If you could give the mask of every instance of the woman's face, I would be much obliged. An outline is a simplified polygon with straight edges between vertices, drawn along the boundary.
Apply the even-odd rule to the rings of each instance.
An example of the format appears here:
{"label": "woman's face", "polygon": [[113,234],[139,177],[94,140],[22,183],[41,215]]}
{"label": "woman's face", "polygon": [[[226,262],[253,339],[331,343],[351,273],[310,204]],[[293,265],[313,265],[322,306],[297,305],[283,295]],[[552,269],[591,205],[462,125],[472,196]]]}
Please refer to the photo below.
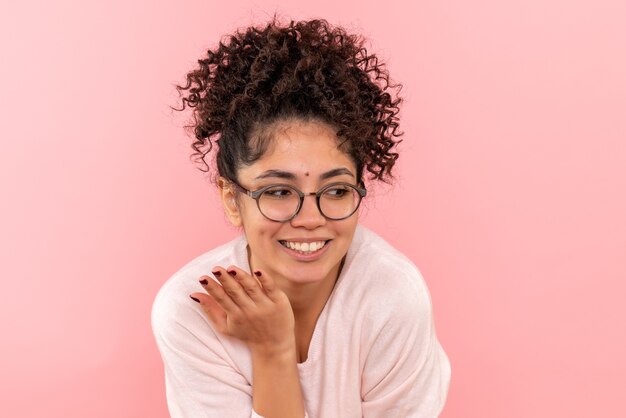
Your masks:
{"label": "woman's face", "polygon": [[[264,217],[251,197],[241,194],[236,205],[233,196],[233,192],[222,188],[222,196],[228,217],[235,226],[243,226],[249,244],[251,268],[256,269],[261,268],[279,282],[304,283],[318,282],[336,277],[340,263],[351,243],[358,221],[358,212],[344,220],[328,220],[319,212],[314,195],[305,197],[301,210],[294,218],[286,222],[274,222]],[[326,184],[339,181],[356,184],[356,167],[349,156],[337,148],[338,141],[330,127],[319,122],[308,122],[296,121],[281,124],[264,156],[251,165],[239,170],[239,184],[252,191],[271,184],[282,183],[293,185],[305,193],[317,191]],[[321,249],[305,255],[284,246],[285,241],[295,243],[328,241]],[[333,170],[332,176],[323,178]]]}

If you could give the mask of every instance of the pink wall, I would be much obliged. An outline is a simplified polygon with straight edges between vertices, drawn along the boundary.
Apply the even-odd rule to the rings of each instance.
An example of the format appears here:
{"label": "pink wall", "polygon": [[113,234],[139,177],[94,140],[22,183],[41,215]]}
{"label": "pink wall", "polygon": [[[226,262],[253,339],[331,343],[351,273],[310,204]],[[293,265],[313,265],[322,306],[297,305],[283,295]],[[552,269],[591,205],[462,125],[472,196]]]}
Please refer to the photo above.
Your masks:
{"label": "pink wall", "polygon": [[443,417],[626,417],[623,395],[626,372],[626,310],[623,296],[626,291],[626,3],[622,0],[570,1],[558,0],[385,2],[366,7],[362,1],[325,1],[277,6],[269,1],[204,2],[142,1],[6,3],[0,13],[2,117],[0,167],[3,276],[1,283],[0,405],[6,417],[166,417],[162,364],[152,337],[149,320],[152,299],[162,283],[188,260],[237,234],[227,226],[210,185],[189,161],[189,141],[181,127],[184,120],[166,108],[177,100],[173,85],[220,36],[252,21],[264,21],[274,9],[291,18],[323,17],[366,34],[395,79],[404,83],[403,129],[405,133],[396,188],[379,188],[367,205],[364,222],[408,254],[421,269],[432,293],[438,335],[452,363],[452,383]]}

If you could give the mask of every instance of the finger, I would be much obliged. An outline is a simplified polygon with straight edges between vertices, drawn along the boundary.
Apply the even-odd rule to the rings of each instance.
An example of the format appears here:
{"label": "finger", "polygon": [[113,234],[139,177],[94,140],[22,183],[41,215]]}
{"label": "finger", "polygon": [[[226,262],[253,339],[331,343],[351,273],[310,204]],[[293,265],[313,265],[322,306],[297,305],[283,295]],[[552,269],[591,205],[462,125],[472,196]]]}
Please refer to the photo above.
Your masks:
{"label": "finger", "polygon": [[225,292],[230,298],[240,309],[247,310],[255,309],[256,305],[236,278],[237,270],[233,269],[226,270],[225,268],[217,267],[212,271],[222,285]]}
{"label": "finger", "polygon": [[194,293],[190,295],[190,296],[199,303],[201,307],[219,332],[224,333],[227,328],[227,316],[226,312],[213,298],[213,297],[207,294]]}
{"label": "finger", "polygon": [[268,297],[262,287],[259,281],[253,276],[244,270],[241,269],[236,266],[230,265],[227,270],[236,272],[235,279],[239,282],[241,286],[251,299],[256,303],[262,303],[268,301]]}
{"label": "finger", "polygon": [[278,290],[272,278],[260,269],[254,270],[254,274],[259,282],[262,286],[265,293],[272,301],[277,302],[278,295],[277,294]]}
{"label": "finger", "polygon": [[239,306],[233,301],[225,291],[222,285],[215,280],[209,276],[206,275],[201,277],[199,281],[202,286],[217,303],[225,310],[227,314],[237,314],[240,310]]}

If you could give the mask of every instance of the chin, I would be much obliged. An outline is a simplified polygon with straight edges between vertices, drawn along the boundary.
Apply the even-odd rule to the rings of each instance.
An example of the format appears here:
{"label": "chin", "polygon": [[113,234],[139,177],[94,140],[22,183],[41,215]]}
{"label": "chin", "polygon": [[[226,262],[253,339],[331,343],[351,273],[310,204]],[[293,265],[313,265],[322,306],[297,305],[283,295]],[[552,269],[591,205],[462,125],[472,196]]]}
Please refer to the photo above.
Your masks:
{"label": "chin", "polygon": [[283,274],[285,278],[292,282],[301,283],[308,283],[321,282],[327,277],[331,270],[326,269],[316,268],[312,268],[308,266],[298,267],[290,268]]}
{"label": "chin", "polygon": [[313,262],[303,262],[292,260],[280,260],[280,267],[275,269],[276,274],[280,275],[291,282],[298,283],[311,283],[324,281],[329,276],[330,272],[334,270],[333,266],[328,264],[327,260],[322,261],[320,260]]}

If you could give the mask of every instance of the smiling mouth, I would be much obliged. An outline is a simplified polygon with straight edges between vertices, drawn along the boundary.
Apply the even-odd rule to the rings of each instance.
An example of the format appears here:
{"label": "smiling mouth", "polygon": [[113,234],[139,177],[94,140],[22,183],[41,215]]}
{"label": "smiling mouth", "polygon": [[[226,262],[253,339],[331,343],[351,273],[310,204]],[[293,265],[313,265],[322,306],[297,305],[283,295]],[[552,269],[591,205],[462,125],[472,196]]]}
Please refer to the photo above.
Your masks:
{"label": "smiling mouth", "polygon": [[285,247],[289,249],[297,252],[303,254],[312,254],[317,252],[326,246],[326,245],[330,240],[312,242],[308,243],[296,242],[288,242],[290,241],[279,240],[280,244]]}

